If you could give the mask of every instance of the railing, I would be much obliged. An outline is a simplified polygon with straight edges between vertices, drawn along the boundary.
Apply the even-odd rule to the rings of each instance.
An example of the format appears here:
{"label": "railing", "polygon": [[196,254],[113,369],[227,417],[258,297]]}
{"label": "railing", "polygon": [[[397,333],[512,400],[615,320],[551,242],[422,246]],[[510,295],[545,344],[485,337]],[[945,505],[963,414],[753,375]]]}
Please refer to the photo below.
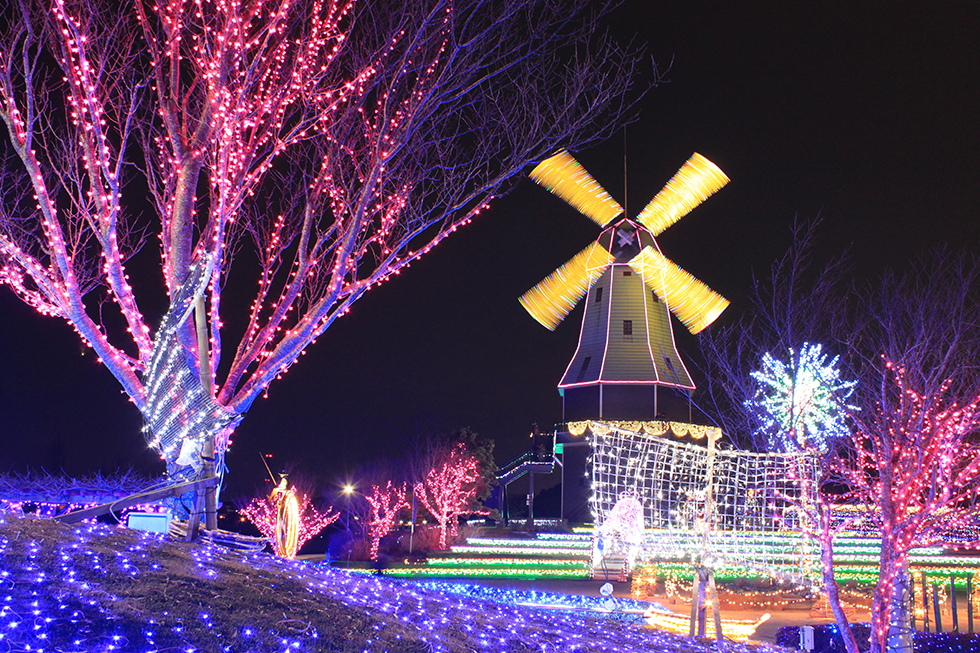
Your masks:
{"label": "railing", "polygon": [[527,471],[536,471],[540,470],[549,472],[553,470],[555,459],[552,452],[544,451],[527,451],[508,463],[501,467],[497,477],[498,483],[506,484],[519,477]]}

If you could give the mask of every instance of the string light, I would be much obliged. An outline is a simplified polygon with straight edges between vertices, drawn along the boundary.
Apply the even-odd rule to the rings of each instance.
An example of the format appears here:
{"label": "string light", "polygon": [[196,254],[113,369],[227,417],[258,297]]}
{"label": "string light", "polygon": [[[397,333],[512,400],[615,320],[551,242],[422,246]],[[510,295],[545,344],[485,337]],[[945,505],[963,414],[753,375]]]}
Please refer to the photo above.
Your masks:
{"label": "string light", "polygon": [[372,484],[369,491],[363,495],[369,506],[367,522],[365,526],[370,542],[369,555],[372,560],[378,560],[380,542],[383,537],[393,530],[394,526],[401,511],[410,507],[406,500],[407,488],[405,484],[394,484],[388,479],[384,485]]}
{"label": "string light", "polygon": [[[18,5],[6,19],[19,34],[0,55],[7,79],[33,82],[0,84],[0,108],[10,136],[15,192],[5,193],[0,230],[0,282],[39,312],[66,320],[120,383],[148,423],[147,442],[163,455],[173,478],[198,472],[202,441],[216,437],[217,470],[240,418],[363,293],[394,277],[484,211],[523,170],[530,151],[495,148],[509,127],[487,116],[488,132],[477,141],[505,165],[487,168],[462,149],[441,147],[457,130],[460,109],[479,112],[487,91],[479,80],[513,69],[500,61],[527,65],[513,20],[478,12],[463,21],[474,28],[465,47],[458,43],[456,10],[451,7],[435,21],[417,14],[374,47],[375,32],[357,17],[364,0],[220,2],[203,11],[198,3],[135,3],[130,17],[93,15],[89,5],[56,0],[23,14]],[[129,173],[142,175],[157,216],[161,277],[172,302],[177,301],[197,261],[210,260],[215,271],[198,291],[206,296],[213,395],[199,401],[194,387],[200,356],[181,327],[150,337],[155,318],[142,312],[127,261],[143,243],[142,212],[126,210],[122,186]],[[253,237],[258,268],[253,300],[245,305],[242,337],[233,343],[223,339],[227,294],[232,258]],[[537,133],[536,150],[578,138],[581,121]],[[430,170],[453,170],[453,178],[431,183]],[[129,147],[147,133],[136,167]],[[538,16],[542,24],[565,24],[566,15]],[[566,36],[560,29],[548,47],[557,48]],[[594,118],[603,102],[582,112]],[[52,124],[58,133],[54,141],[44,136]],[[38,152],[52,141],[66,146]]]}

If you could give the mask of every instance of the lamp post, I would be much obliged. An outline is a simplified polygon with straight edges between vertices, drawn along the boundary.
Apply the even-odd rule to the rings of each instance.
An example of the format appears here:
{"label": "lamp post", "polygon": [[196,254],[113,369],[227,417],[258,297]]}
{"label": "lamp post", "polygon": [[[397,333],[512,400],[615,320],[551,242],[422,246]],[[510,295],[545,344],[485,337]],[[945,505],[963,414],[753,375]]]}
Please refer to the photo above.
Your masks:
{"label": "lamp post", "polygon": [[345,498],[346,508],[345,513],[345,528],[350,538],[348,542],[348,566],[349,568],[353,545],[352,547],[353,537],[350,526],[350,512],[351,496],[355,490],[355,485],[348,483],[343,486],[342,491]]}

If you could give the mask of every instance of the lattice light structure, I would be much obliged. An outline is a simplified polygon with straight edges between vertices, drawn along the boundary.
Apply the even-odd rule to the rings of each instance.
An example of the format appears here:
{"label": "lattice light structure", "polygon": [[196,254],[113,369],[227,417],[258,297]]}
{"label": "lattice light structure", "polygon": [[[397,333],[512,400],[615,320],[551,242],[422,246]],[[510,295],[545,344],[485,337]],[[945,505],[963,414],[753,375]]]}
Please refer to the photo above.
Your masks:
{"label": "lattice light structure", "polygon": [[697,333],[713,322],[728,305],[728,301],[663,256],[653,239],[730,181],[719,168],[698,153],[694,154],[640,213],[634,222],[620,217],[625,211],[571,155],[563,151],[539,164],[530,174],[531,178],[567,202],[602,228],[614,226],[618,237],[633,238],[640,233],[641,251],[619,260],[608,249],[618,247],[610,242],[594,242],[523,295],[520,301],[533,317],[549,329],[554,329],[598,280],[606,268],[618,262],[628,263],[640,275],[644,282],[692,333]]}
{"label": "lattice light structure", "polygon": [[202,445],[208,438],[215,437],[216,469],[223,469],[221,459],[227,446],[227,437],[221,437],[223,433],[230,433],[242,418],[241,414],[230,411],[217,404],[202,384],[197,372],[196,357],[184,347],[178,338],[178,331],[182,328],[192,311],[195,297],[203,293],[210,279],[212,268],[211,260],[201,257],[192,265],[187,278],[171,299],[171,305],[156,335],[144,383],[147,393],[144,414],[144,434],[149,445],[158,451],[167,464],[168,475],[174,479],[191,478],[199,474],[203,466],[201,458]]}
{"label": "lattice light structure", "polygon": [[818,585],[820,546],[807,535],[814,526],[808,523],[807,511],[818,494],[818,458],[807,452],[771,454],[716,450],[594,421],[590,425],[593,449],[591,510],[598,532],[624,492],[632,492],[642,504],[645,533],[638,557],[640,561],[673,560],[686,557],[711,567],[736,565],[804,585]]}
{"label": "lattice light structure", "polygon": [[813,449],[819,452],[826,452],[832,439],[845,437],[849,432],[845,419],[848,412],[859,409],[847,403],[857,382],[841,380],[837,355],[829,360],[819,343],[804,343],[798,351],[790,348],[788,362],[784,362],[767,353],[763,357],[761,369],[751,373],[759,387],[756,396],[744,403],[759,415],[761,425],[759,432],[767,437],[770,448],[786,451]]}

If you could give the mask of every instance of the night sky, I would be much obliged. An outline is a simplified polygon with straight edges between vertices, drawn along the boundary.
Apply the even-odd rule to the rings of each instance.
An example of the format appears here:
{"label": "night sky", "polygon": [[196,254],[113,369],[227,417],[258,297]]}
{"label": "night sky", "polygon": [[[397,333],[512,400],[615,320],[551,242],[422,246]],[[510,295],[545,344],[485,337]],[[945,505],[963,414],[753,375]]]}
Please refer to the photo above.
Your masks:
{"label": "night sky", "polygon": [[[980,6],[976,2],[662,3],[628,2],[606,22],[618,36],[645,42],[668,80],[648,92],[638,107],[638,120],[617,137],[576,157],[622,204],[624,147],[628,162],[628,211],[632,218],[695,150],[717,163],[733,181],[658,239],[665,254],[734,302],[721,320],[737,317],[753,273],[762,274],[789,245],[792,220],[822,217],[821,254],[829,256],[851,246],[859,275],[872,275],[887,266],[900,268],[922,250],[946,242],[975,249],[980,243],[980,37]],[[517,297],[595,238],[598,227],[529,180],[393,281],[371,291],[310,348],[307,355],[252,408],[236,434],[228,459],[231,491],[246,491],[262,479],[258,452],[272,453],[277,465],[297,460],[300,468],[340,482],[363,461],[402,455],[414,433],[468,426],[497,442],[497,462],[502,464],[522,451],[533,420],[547,428],[561,419],[561,401],[555,387],[575,349],[581,308],[551,333],[537,323],[517,303]],[[40,316],[0,288],[0,333],[5,354],[0,368],[0,471],[42,467],[74,474],[134,466],[147,472],[159,469],[140,434],[141,418],[112,378],[61,321]],[[680,336],[682,353],[696,347],[693,338]]]}

